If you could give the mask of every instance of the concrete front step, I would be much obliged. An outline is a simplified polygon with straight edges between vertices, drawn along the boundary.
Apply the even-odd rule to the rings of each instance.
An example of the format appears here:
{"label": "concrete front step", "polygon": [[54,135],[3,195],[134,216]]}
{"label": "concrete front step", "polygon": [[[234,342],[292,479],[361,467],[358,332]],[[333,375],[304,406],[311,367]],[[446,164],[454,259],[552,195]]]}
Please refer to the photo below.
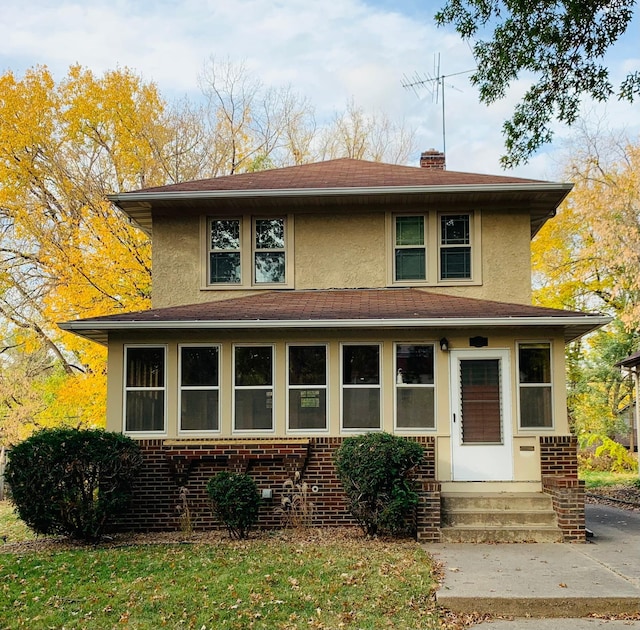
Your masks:
{"label": "concrete front step", "polygon": [[476,543],[491,542],[562,542],[563,536],[557,522],[557,516],[553,510],[551,496],[541,493],[499,493],[493,494],[453,493],[442,496],[442,517],[441,538],[442,542],[472,542]]}
{"label": "concrete front step", "polygon": [[551,543],[562,542],[563,538],[561,530],[556,526],[543,526],[539,527],[523,526],[484,526],[478,527],[464,526],[448,527],[441,527],[441,542],[446,543],[525,543],[529,542],[542,543]]}

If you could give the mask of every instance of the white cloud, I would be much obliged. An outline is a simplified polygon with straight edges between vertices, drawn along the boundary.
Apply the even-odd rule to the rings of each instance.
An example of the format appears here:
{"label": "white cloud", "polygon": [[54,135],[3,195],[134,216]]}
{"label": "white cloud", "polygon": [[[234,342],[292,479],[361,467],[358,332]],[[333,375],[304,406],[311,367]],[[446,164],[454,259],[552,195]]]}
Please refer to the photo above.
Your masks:
{"label": "white cloud", "polygon": [[[402,86],[403,76],[434,74],[434,55],[440,52],[440,72],[446,75],[473,68],[473,59],[468,46],[453,32],[435,28],[422,4],[411,0],[322,0],[315,2],[304,0],[33,0],[4,0],[0,32],[0,70],[12,70],[19,74],[35,64],[46,64],[58,79],[66,74],[69,64],[78,63],[100,73],[117,66],[126,66],[156,82],[165,97],[198,96],[197,78],[206,60],[212,56],[243,62],[265,85],[289,85],[310,99],[320,119],[342,109],[350,98],[367,109],[385,112],[420,129],[420,148],[442,148],[441,101],[436,104],[425,87],[418,90],[419,97]],[[478,104],[476,90],[469,83],[467,74],[446,79],[446,112],[448,164],[450,169],[500,173],[498,158],[502,150],[501,122],[509,115],[522,86],[516,86],[507,99],[488,108]],[[545,160],[538,157],[517,171],[522,176],[542,177]],[[617,117],[629,119],[629,109],[611,107]]]}

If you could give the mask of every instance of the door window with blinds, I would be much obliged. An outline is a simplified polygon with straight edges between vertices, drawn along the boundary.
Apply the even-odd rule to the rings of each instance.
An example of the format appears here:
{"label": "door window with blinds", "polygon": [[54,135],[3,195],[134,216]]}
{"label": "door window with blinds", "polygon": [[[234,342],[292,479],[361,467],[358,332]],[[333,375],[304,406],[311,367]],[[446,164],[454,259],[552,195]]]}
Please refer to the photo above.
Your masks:
{"label": "door window with blinds", "polygon": [[126,433],[160,433],[165,431],[165,401],[166,387],[165,380],[166,348],[162,346],[130,346],[125,348],[124,424]]}
{"label": "door window with blinds", "polygon": [[463,444],[477,443],[482,444],[499,444],[503,442],[503,426],[501,395],[501,359],[493,358],[485,359],[460,359],[460,402]]}

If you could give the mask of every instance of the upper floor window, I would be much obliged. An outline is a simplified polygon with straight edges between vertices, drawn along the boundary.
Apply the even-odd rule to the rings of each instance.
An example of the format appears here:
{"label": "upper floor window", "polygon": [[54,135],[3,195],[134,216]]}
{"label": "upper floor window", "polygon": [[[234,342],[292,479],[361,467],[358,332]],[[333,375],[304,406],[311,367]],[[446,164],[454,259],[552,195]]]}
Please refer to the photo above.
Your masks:
{"label": "upper floor window", "polygon": [[207,267],[206,286],[238,286],[236,287],[286,285],[288,281],[291,247],[289,243],[288,222],[284,217],[244,217],[242,218],[209,218],[207,222]]}
{"label": "upper floor window", "polygon": [[227,219],[223,220],[211,219],[209,226],[210,235],[209,242],[209,284],[228,283],[232,284],[241,282],[241,229],[242,223],[240,219]]}
{"label": "upper floor window", "polygon": [[131,346],[125,348],[124,426],[125,432],[164,432],[166,412],[165,407],[165,395],[166,385],[165,378],[166,348],[162,346]]}
{"label": "upper floor window", "polygon": [[394,275],[395,281],[426,280],[426,249],[425,226],[425,217],[421,215],[396,216],[394,227],[395,238]]}
{"label": "upper floor window", "polygon": [[553,428],[552,402],[551,344],[547,342],[534,342],[532,343],[518,343],[518,352],[519,397],[520,423],[521,428]]}
{"label": "upper floor window", "polygon": [[440,215],[440,240],[439,244],[440,256],[440,280],[472,279],[471,235],[470,214]]}

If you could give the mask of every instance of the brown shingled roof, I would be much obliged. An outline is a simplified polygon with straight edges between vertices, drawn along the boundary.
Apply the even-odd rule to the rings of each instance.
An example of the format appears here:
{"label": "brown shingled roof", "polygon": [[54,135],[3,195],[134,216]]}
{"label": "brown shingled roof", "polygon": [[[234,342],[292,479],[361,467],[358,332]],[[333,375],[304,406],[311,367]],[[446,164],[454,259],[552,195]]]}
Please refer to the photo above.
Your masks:
{"label": "brown shingled roof", "polygon": [[357,328],[361,326],[450,326],[454,321],[457,326],[480,325],[485,321],[487,326],[506,325],[542,325],[572,328],[567,338],[577,337],[605,323],[609,319],[598,315],[518,304],[498,302],[432,293],[416,289],[347,289],[343,290],[318,290],[272,291],[231,299],[100,317],[61,324],[62,328],[97,339],[99,332],[116,329],[141,330],[147,328],[179,328],[188,323],[193,328],[262,327],[289,327],[301,324],[310,327],[330,327],[334,324]]}
{"label": "brown shingled roof", "polygon": [[321,162],[250,173],[244,173],[192,181],[170,185],[144,189],[143,192],[164,193],[205,191],[310,189],[412,186],[483,185],[510,184],[525,184],[544,183],[539,181],[508,176],[488,175],[397,165],[345,158]]}

